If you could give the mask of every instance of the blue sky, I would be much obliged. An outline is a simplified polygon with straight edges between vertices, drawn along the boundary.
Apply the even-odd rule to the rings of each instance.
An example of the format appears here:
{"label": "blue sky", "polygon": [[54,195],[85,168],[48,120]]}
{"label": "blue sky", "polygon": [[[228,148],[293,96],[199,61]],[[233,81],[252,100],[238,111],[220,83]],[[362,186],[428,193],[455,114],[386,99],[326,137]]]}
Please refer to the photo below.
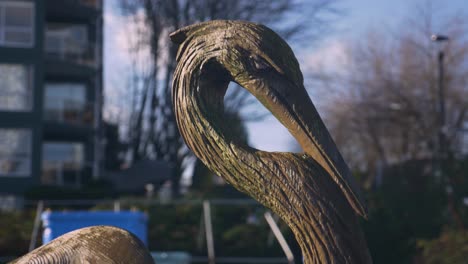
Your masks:
{"label": "blue sky", "polygon": [[[424,0],[394,0],[390,1],[376,0],[343,0],[338,2],[338,7],[344,11],[344,15],[335,21],[334,30],[330,33],[324,36],[322,40],[311,48],[306,49],[297,47],[292,43],[293,48],[300,61],[302,69],[309,69],[318,63],[325,64],[329,67],[335,67],[340,64],[347,43],[358,38],[370,28],[376,29],[389,30],[401,24],[404,18],[409,17],[414,7],[419,4],[428,2]],[[112,5],[118,1],[105,0],[105,63],[105,71],[104,75],[107,113],[104,115],[115,119],[116,112],[125,115],[121,101],[128,96],[125,87],[126,80],[125,75],[126,70],[124,61],[128,61],[125,43],[128,36],[123,28],[125,27]],[[270,116],[263,121],[247,123],[250,137],[250,144],[254,147],[264,150],[273,151],[285,151],[292,150],[293,139],[288,132],[280,123]],[[439,8],[449,13],[460,12],[468,15],[468,0],[442,0],[433,2],[434,8]],[[313,101],[318,98],[311,97]]]}
{"label": "blue sky", "polygon": [[[331,34],[324,37],[316,47],[304,51],[295,49],[295,52],[301,54],[299,57],[302,69],[306,68],[307,64],[312,64],[322,62],[328,65],[341,65],[339,60],[345,51],[343,49],[349,41],[357,38],[371,28],[376,29],[390,30],[402,23],[403,19],[411,15],[412,8],[425,1],[394,0],[390,1],[374,0],[348,0],[339,2],[339,5],[344,11],[345,15],[338,19],[336,27]],[[260,149],[271,151],[289,151],[294,150],[293,139],[285,128],[277,121],[273,117],[269,117],[265,121],[256,123],[248,123],[251,145]],[[434,2],[435,8],[442,8],[447,12],[462,12],[468,14],[468,0],[447,0]],[[311,97],[314,102],[319,98]],[[307,87],[312,90],[315,87]]]}

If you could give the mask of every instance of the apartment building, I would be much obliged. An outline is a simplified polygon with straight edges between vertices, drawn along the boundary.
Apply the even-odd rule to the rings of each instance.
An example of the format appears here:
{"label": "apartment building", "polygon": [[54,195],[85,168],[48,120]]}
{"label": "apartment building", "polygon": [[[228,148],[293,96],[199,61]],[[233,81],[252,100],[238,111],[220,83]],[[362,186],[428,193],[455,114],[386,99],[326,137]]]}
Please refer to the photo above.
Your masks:
{"label": "apartment building", "polygon": [[100,176],[101,158],[100,150],[102,119],[101,113],[102,101],[102,0],[0,0],[0,198],[21,197],[22,193],[35,186],[45,185],[75,187],[79,188],[86,178],[96,177]]}

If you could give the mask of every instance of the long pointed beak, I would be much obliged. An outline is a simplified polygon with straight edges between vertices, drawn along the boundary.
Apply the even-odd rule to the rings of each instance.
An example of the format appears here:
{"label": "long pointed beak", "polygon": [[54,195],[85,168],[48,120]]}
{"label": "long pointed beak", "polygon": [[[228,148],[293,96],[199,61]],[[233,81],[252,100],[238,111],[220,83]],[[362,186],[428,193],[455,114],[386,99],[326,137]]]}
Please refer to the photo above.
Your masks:
{"label": "long pointed beak", "polygon": [[340,187],[350,204],[358,214],[366,218],[367,216],[367,208],[361,194],[358,186],[349,168],[343,159],[329,133],[307,93],[304,87],[284,80],[271,81],[261,89],[250,90],[273,114],[282,124],[286,126],[302,147],[305,152],[323,167]]}

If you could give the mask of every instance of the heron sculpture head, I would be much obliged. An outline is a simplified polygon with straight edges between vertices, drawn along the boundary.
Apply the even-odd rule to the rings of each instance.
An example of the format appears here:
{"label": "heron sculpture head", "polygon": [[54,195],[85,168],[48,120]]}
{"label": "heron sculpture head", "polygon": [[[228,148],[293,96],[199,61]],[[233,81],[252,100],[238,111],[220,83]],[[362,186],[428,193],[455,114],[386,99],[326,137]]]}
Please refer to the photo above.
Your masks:
{"label": "heron sculpture head", "polygon": [[[183,28],[171,34],[171,39],[180,45],[177,56],[178,64],[174,74],[173,91],[174,108],[178,127],[188,146],[208,167],[238,189],[250,195],[275,212],[286,222],[294,233],[303,253],[304,263],[353,263],[368,264],[372,262],[356,215],[366,216],[366,209],[353,178],[304,88],[302,75],[297,61],[288,45],[276,34],[265,26],[241,21],[211,21]],[[152,257],[141,242],[127,231],[108,226],[99,226],[78,230],[62,236],[16,260],[11,263],[153,263]],[[230,81],[238,83],[264,104],[300,143],[305,153],[266,152],[252,148],[242,143],[224,117],[223,98]]]}
{"label": "heron sculpture head", "polygon": [[[178,64],[174,74],[173,91],[174,108],[179,129],[187,144],[198,157],[212,170],[238,189],[250,195],[281,216],[292,229],[301,247],[307,263],[370,263],[366,245],[358,224],[356,214],[366,217],[366,207],[349,169],[344,161],[304,88],[303,77],[296,59],[291,49],[281,37],[265,26],[248,22],[219,20],[202,23],[182,28],[171,34],[171,40],[180,45],[177,57]],[[223,100],[228,84],[232,81],[245,88],[252,94],[286,127],[303,148],[304,153],[286,153],[261,151],[242,144],[233,133],[229,123],[224,122],[223,115],[224,111]]]}

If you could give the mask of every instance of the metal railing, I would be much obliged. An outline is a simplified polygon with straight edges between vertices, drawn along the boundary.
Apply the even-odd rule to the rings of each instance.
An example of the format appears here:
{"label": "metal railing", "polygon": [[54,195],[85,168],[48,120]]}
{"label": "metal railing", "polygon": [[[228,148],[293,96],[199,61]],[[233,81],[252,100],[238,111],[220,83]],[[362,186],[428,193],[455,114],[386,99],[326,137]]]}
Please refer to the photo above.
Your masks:
{"label": "metal railing", "polygon": [[67,3],[81,5],[93,8],[98,9],[98,10],[102,8],[102,0],[59,0]]}
{"label": "metal railing", "polygon": [[92,125],[94,116],[94,103],[79,103],[67,100],[64,101],[58,101],[54,102],[54,106],[52,107],[45,106],[44,111],[44,119],[48,121],[55,121],[65,123],[77,124],[88,125]]}
{"label": "metal railing", "polygon": [[[280,245],[286,257],[238,257],[216,256],[215,251],[215,241],[213,233],[212,216],[211,205],[232,207],[232,205],[237,205],[260,206],[256,201],[248,199],[236,199],[192,200],[175,200],[168,203],[150,199],[133,199],[131,200],[46,200],[37,202],[33,201],[25,201],[26,206],[37,205],[38,214],[40,214],[44,208],[64,208],[65,205],[67,211],[71,207],[77,207],[82,208],[85,206],[100,205],[102,209],[105,204],[104,208],[108,208],[115,211],[119,211],[123,208],[134,208],[134,204],[157,205],[197,205],[202,207],[202,215],[200,225],[204,234],[207,248],[207,256],[190,256],[190,263],[207,263],[211,264],[220,263],[281,263],[294,264],[294,257],[274,218],[270,212],[266,211],[264,217],[268,224],[270,230]],[[32,237],[37,236],[37,231],[40,223],[36,222]]]}
{"label": "metal railing", "polygon": [[62,44],[54,45],[55,46],[48,45],[46,40],[46,45],[45,54],[47,58],[70,62],[93,67],[97,67],[99,64],[99,59],[96,52],[97,48],[96,44],[92,43],[82,44],[73,44],[67,43],[64,39]]}
{"label": "metal railing", "polygon": [[100,9],[102,6],[102,0],[73,0],[83,5],[91,7],[98,9]]}
{"label": "metal railing", "polygon": [[52,164],[50,162],[47,166],[43,165],[41,177],[41,183],[45,185],[56,186],[69,186],[77,188],[81,186],[82,176],[82,172],[83,172],[81,167],[77,168],[70,167],[63,163],[56,162]]}
{"label": "metal railing", "polygon": [[[232,257],[226,258],[216,258],[213,234],[213,230],[211,218],[211,208],[209,199],[208,200],[203,201],[203,213],[204,227],[206,239],[208,256],[207,261],[208,264],[223,263],[285,263],[284,258],[268,258],[268,261],[261,261],[257,258],[236,258]],[[276,222],[272,217],[271,212],[267,211],[264,216],[271,230],[281,247],[286,256],[287,261],[286,263],[290,264],[294,264],[294,257],[290,248],[287,243]],[[202,262],[205,262],[205,258],[201,258]]]}

